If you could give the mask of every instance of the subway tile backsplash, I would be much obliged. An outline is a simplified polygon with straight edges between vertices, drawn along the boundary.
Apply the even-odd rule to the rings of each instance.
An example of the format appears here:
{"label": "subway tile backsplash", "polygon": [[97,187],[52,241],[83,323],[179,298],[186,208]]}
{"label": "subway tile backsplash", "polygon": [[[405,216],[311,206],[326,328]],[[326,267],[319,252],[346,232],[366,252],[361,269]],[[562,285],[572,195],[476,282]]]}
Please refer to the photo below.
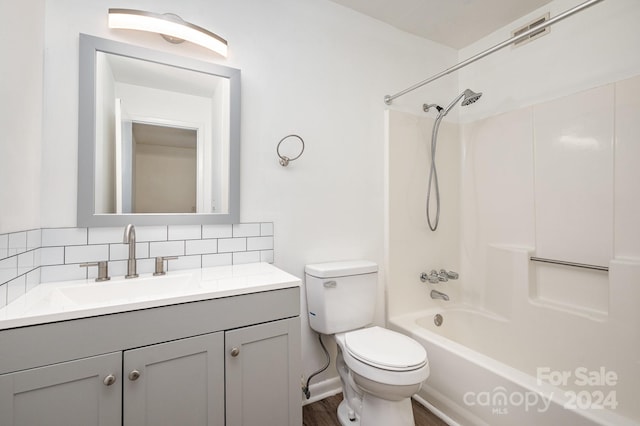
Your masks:
{"label": "subway tile backsplash", "polygon": [[188,226],[168,226],[168,240],[197,240],[202,238],[202,226],[196,225],[192,225]]}
{"label": "subway tile backsplash", "polygon": [[228,238],[232,237],[232,225],[203,225],[203,238]]}
{"label": "subway tile backsplash", "polygon": [[[115,277],[125,275],[127,266],[128,246],[123,243],[124,227],[107,228],[49,228],[29,230],[0,235],[0,309],[40,283],[56,281],[95,278],[97,274],[97,267],[81,268],[80,263],[103,261],[109,261],[109,275]],[[156,256],[178,256],[178,259],[168,261],[167,270],[176,270],[211,267],[254,262],[274,262],[274,227],[272,222],[227,225],[151,226],[136,227],[136,259],[139,273],[150,273],[154,271]]]}
{"label": "subway tile backsplash", "polygon": [[83,245],[88,244],[88,228],[48,228],[46,229],[42,229],[42,247],[60,246]]}

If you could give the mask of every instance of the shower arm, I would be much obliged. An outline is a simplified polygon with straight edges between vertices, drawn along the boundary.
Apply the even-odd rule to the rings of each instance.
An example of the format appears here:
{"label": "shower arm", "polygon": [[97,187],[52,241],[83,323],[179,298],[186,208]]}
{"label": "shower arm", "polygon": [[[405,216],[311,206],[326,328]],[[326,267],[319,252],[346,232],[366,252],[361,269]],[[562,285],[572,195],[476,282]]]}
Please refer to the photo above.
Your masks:
{"label": "shower arm", "polygon": [[435,75],[393,95],[387,95],[383,98],[386,105],[391,105],[393,100],[421,87],[451,73],[460,69],[512,44],[524,39],[534,33],[566,18],[576,13],[604,0],[589,0],[558,15],[520,34],[502,42],[461,62]]}

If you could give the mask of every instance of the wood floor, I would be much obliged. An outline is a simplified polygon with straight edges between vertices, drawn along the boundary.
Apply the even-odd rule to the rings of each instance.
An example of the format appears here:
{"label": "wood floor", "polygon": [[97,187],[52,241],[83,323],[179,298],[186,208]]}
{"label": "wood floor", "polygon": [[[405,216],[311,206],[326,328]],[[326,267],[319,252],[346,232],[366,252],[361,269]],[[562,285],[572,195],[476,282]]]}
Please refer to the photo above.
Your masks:
{"label": "wood floor", "polygon": [[[337,408],[342,399],[342,393],[305,406],[303,408],[303,426],[340,426],[337,416]],[[413,409],[416,426],[447,426],[447,424],[421,405],[412,400]]]}

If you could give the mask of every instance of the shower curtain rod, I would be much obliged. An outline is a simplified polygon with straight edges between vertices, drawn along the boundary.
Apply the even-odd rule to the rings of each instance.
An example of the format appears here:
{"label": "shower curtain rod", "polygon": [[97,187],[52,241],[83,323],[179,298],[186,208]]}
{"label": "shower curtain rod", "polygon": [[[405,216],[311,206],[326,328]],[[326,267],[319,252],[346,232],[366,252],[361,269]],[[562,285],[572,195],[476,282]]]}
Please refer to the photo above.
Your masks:
{"label": "shower curtain rod", "polygon": [[387,105],[391,104],[393,100],[442,77],[460,69],[484,57],[521,40],[527,37],[531,34],[562,20],[603,0],[589,0],[558,15],[541,24],[534,27],[517,36],[515,36],[498,44],[459,63],[429,78],[393,95],[386,95],[383,100]]}

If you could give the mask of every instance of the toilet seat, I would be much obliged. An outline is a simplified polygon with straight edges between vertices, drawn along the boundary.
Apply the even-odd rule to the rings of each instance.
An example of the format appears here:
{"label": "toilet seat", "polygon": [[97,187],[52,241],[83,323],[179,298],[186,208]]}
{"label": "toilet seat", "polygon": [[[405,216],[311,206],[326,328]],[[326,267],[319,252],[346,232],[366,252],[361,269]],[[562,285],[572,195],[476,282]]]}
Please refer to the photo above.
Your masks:
{"label": "toilet seat", "polygon": [[377,368],[393,371],[406,371],[418,369],[427,363],[427,355],[424,347],[408,336],[380,327],[374,326],[345,333],[345,346],[350,355],[362,362]]}
{"label": "toilet seat", "polygon": [[[360,332],[364,332],[366,336],[371,336],[363,329],[342,333],[338,333],[334,335],[337,344],[342,353],[345,363],[352,373],[355,373],[365,378],[382,384],[403,386],[418,384],[426,380],[430,372],[426,351],[422,348],[424,357],[420,356],[417,364],[410,367],[392,369],[381,364],[394,364],[387,358],[377,359],[373,352],[369,352],[366,350],[361,350],[359,355],[354,355],[352,350],[348,350],[346,342],[348,334]],[[353,343],[354,339],[353,336],[349,339],[357,348],[357,343]],[[387,333],[400,334],[386,329]],[[366,338],[362,339],[366,342],[372,342]],[[377,336],[376,331],[373,331],[373,336]],[[411,338],[404,336],[411,341],[414,342]],[[367,358],[370,360],[364,360],[361,358]],[[363,353],[368,356],[363,357]]]}

